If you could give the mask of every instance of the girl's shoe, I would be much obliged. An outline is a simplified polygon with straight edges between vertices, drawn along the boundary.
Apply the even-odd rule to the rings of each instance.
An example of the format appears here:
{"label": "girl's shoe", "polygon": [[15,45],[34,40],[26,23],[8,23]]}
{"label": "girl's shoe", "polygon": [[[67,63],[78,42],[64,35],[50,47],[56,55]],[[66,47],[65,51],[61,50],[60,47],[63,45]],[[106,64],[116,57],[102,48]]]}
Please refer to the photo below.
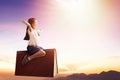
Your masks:
{"label": "girl's shoe", "polygon": [[29,60],[28,59],[28,55],[26,54],[23,59],[22,61],[22,65],[25,65]]}

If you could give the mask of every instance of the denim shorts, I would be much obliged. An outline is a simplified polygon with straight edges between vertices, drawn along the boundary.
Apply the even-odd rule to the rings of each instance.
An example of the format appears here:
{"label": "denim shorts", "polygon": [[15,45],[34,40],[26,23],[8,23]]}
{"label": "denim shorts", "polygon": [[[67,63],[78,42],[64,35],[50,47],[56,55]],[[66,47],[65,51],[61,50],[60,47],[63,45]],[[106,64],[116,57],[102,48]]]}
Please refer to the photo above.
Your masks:
{"label": "denim shorts", "polygon": [[31,55],[39,51],[40,50],[44,49],[43,48],[39,46],[29,46],[28,44],[27,49],[28,56],[29,55]]}

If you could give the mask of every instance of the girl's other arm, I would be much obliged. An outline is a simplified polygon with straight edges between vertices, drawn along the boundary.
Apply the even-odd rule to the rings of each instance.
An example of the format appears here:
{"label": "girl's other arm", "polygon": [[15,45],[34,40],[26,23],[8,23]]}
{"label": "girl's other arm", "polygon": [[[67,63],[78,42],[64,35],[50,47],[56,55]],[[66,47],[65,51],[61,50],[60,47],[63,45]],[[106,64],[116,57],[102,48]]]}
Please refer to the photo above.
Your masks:
{"label": "girl's other arm", "polygon": [[39,36],[40,36],[40,34],[42,31],[42,29],[38,29],[37,31]]}

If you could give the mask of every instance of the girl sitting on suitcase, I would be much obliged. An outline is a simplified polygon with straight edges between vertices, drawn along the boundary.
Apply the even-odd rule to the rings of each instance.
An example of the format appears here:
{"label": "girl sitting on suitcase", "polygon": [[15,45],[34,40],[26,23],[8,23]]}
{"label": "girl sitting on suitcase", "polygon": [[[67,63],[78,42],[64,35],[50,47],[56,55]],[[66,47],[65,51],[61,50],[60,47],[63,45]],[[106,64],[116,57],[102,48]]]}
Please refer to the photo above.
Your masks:
{"label": "girl sitting on suitcase", "polygon": [[46,55],[46,53],[43,48],[38,45],[39,42],[40,30],[36,30],[37,25],[37,21],[35,18],[32,18],[28,19],[28,22],[24,20],[19,20],[27,26],[26,33],[26,35],[24,39],[24,40],[28,40],[27,53],[24,57],[22,61],[23,66],[24,65],[28,62],[35,58],[40,57],[42,57]]}

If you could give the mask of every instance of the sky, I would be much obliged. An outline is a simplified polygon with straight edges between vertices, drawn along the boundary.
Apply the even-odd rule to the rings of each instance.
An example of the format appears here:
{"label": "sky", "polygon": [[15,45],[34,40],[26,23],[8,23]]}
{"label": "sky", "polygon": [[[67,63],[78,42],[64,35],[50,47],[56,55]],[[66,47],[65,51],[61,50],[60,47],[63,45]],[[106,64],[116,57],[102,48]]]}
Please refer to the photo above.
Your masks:
{"label": "sky", "polygon": [[0,0],[0,39],[0,69],[6,71],[4,70],[9,70],[14,71],[16,58],[16,52],[20,50],[26,50],[27,43],[28,42],[23,40],[23,39],[25,35],[26,26],[18,21],[22,19],[27,21],[29,18],[33,17],[37,18],[38,22],[38,29],[42,29],[42,32],[40,38],[40,44],[43,48],[48,49],[55,48],[57,51],[57,55],[59,72],[63,72],[72,73],[70,72],[79,73],[97,73],[102,71],[115,70],[120,71],[119,65],[120,61],[120,0]]}

